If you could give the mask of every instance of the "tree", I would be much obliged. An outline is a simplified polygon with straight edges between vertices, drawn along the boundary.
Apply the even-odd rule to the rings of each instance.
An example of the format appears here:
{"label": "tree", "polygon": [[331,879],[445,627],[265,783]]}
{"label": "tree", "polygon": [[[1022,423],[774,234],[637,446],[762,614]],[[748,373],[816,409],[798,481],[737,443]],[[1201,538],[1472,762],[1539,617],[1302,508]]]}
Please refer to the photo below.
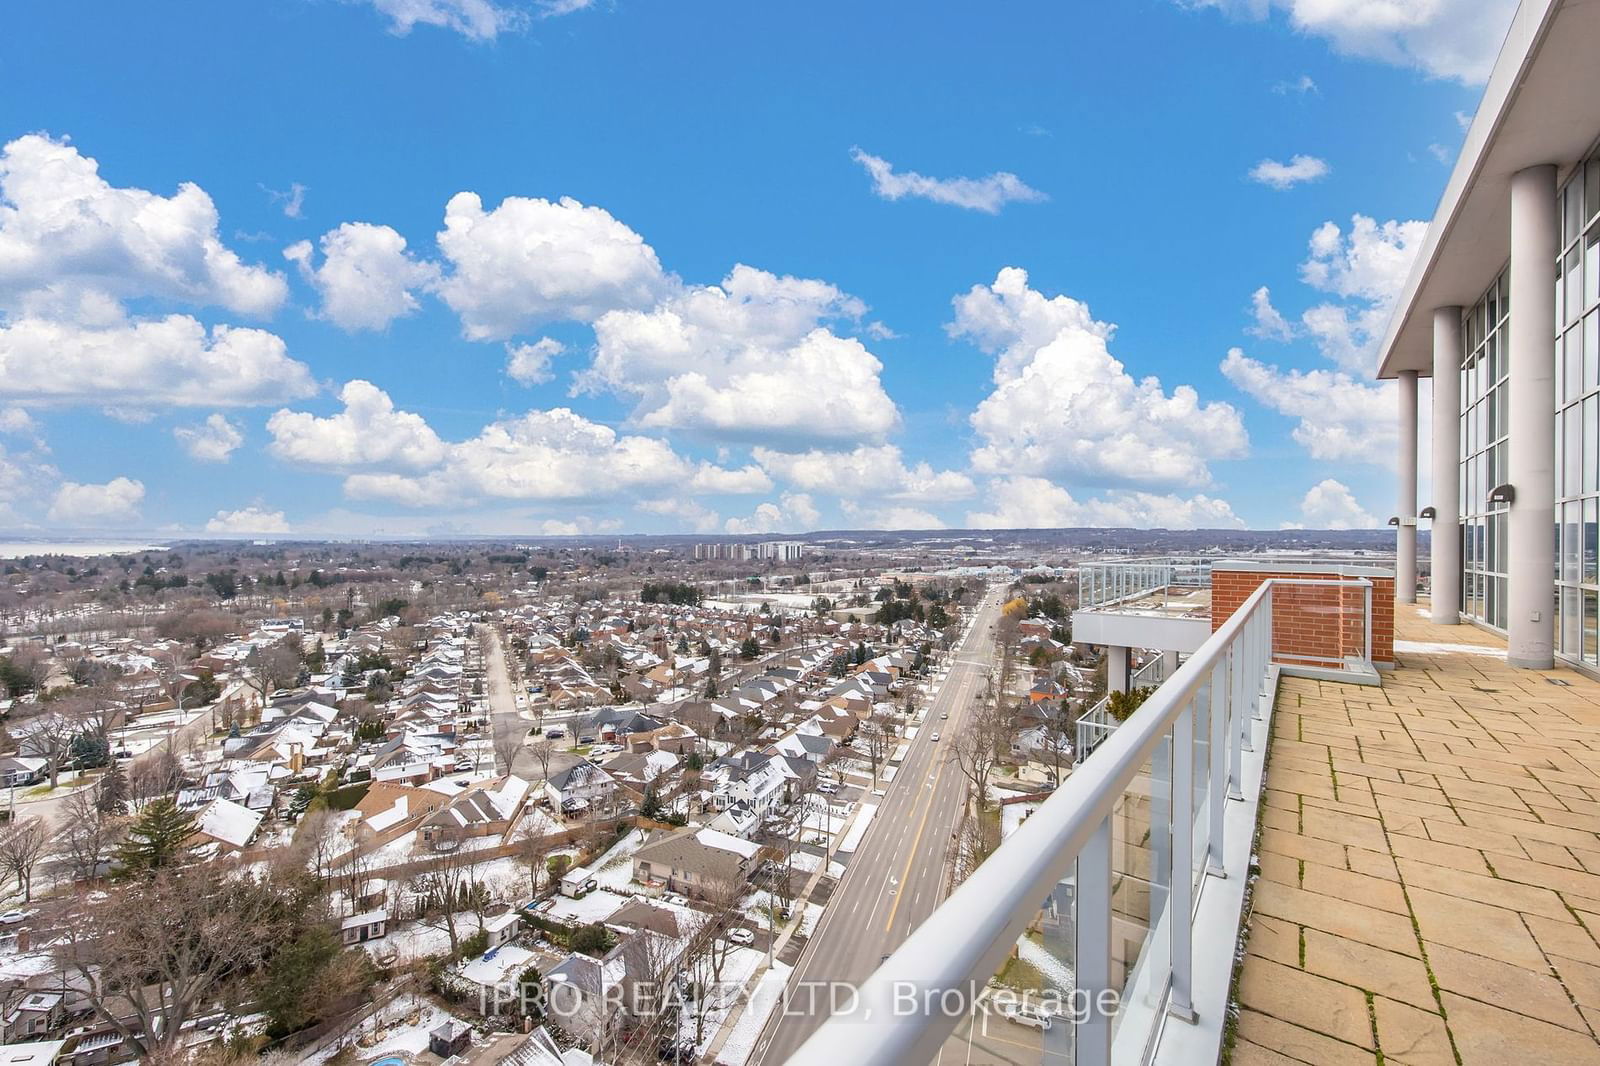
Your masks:
{"label": "tree", "polygon": [[968,780],[975,805],[981,813],[988,804],[987,785],[989,774],[998,761],[1005,733],[1004,718],[997,704],[986,701],[977,707],[953,737],[947,749],[947,758]]}
{"label": "tree", "polygon": [[[75,881],[92,881],[99,877],[101,868],[110,861],[121,833],[114,811],[102,805],[101,797],[90,790],[81,790],[69,796],[63,811],[65,826],[61,834],[61,852]],[[102,778],[99,791],[103,791],[106,778]]]}
{"label": "tree", "polygon": [[194,830],[194,816],[180,809],[171,798],[163,797],[149,801],[130,824],[126,837],[117,851],[119,861],[128,871],[153,871],[176,865],[188,851],[184,843]]}
{"label": "tree", "polygon": [[17,879],[17,888],[23,892],[25,902],[31,901],[32,881],[34,869],[44,854],[49,837],[43,818],[33,817],[9,824],[0,835],[0,869]]}
{"label": "tree", "polygon": [[58,965],[67,973],[98,1016],[125,1038],[142,1061],[161,1061],[190,1036],[190,1022],[200,1007],[222,996],[228,986],[248,980],[295,930],[311,899],[302,887],[257,880],[208,865],[178,869],[162,869],[115,892],[80,901],[72,919],[64,924],[54,949]]}
{"label": "tree", "polygon": [[873,779],[877,780],[881,764],[885,761],[892,750],[895,734],[895,723],[890,716],[881,712],[875,712],[861,725],[859,733],[870,762]]}
{"label": "tree", "polygon": [[540,874],[548,870],[547,861],[553,846],[552,840],[539,831],[541,827],[538,821],[526,820],[514,841],[516,857],[527,867],[530,895],[537,896],[540,888]]}
{"label": "tree", "polygon": [[1058,787],[1063,779],[1063,770],[1073,760],[1076,741],[1076,726],[1081,713],[1075,709],[1072,700],[1066,699],[1057,704],[1042,704],[1044,719],[1041,725],[1042,753],[1046,762],[1051,766],[1055,783]]}
{"label": "tree", "polygon": [[753,635],[745,638],[740,646],[740,652],[741,658],[748,661],[756,658],[760,653],[760,644]]}
{"label": "tree", "polygon": [[508,775],[512,774],[517,760],[524,750],[522,731],[514,726],[509,726],[494,736],[493,747],[499,772]]}
{"label": "tree", "polygon": [[265,708],[273,692],[293,683],[298,676],[301,666],[300,656],[287,647],[279,645],[265,648],[258,647],[247,656],[245,663],[249,671],[248,684],[259,693],[261,705]]}
{"label": "tree", "polygon": [[113,761],[106,773],[102,776],[94,793],[94,806],[103,814],[121,814],[126,811],[129,792],[129,784],[127,776],[120,763]]}
{"label": "tree", "polygon": [[549,777],[549,765],[557,750],[554,742],[547,738],[543,738],[528,746],[530,752],[540,766],[541,780],[547,781]]}
{"label": "tree", "polygon": [[83,730],[82,707],[75,702],[62,701],[62,707],[44,712],[27,723],[25,733],[20,727],[18,733],[24,733],[20,748],[26,753],[45,760],[51,790],[57,786],[61,769],[71,751],[73,740]]}

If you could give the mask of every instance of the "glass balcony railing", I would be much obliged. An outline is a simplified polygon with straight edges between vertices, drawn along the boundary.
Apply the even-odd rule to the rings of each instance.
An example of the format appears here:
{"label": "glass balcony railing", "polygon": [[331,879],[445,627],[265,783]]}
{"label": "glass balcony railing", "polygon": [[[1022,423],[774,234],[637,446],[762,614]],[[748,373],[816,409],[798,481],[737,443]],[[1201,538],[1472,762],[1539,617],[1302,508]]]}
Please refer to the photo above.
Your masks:
{"label": "glass balcony railing", "polygon": [[[1280,646],[1280,634],[1300,633],[1326,608],[1362,604],[1370,626],[1371,582],[1336,578],[1317,581],[1270,578],[1261,583],[1172,676],[1139,678],[1159,685],[1135,713],[1090,742],[1093,753],[865,982],[853,988],[790,1061],[825,1066],[843,1063],[895,1066],[941,1061],[1076,1064],[1215,1061],[1221,1044],[1272,704],[1281,652],[1333,660],[1343,651]],[[1335,640],[1358,639],[1355,622],[1336,626]]]}

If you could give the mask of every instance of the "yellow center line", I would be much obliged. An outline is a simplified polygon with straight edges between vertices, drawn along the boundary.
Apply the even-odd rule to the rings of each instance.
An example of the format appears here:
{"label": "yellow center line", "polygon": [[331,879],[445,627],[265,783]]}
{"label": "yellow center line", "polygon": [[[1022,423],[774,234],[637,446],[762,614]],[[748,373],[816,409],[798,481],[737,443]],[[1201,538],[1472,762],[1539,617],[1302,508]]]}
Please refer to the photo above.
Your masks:
{"label": "yellow center line", "polygon": [[907,881],[911,867],[916,858],[921,839],[938,793],[939,782],[946,764],[942,760],[935,776],[928,804],[921,819],[903,870],[897,893],[884,929],[886,933],[890,931],[900,902],[904,898]]}

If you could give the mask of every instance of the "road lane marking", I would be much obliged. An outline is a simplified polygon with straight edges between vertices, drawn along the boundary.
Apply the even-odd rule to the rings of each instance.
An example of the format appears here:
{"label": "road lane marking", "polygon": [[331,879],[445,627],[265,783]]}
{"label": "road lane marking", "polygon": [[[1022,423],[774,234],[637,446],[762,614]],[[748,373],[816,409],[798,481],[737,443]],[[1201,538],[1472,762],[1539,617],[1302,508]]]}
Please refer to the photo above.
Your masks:
{"label": "road lane marking", "polygon": [[[922,836],[934,803],[930,801],[922,816],[901,876],[902,883],[910,876],[911,866],[916,857]],[[897,895],[884,928],[885,933],[890,931],[902,896]],[[946,764],[941,762],[934,778],[934,791],[937,796],[937,786],[942,777]]]}

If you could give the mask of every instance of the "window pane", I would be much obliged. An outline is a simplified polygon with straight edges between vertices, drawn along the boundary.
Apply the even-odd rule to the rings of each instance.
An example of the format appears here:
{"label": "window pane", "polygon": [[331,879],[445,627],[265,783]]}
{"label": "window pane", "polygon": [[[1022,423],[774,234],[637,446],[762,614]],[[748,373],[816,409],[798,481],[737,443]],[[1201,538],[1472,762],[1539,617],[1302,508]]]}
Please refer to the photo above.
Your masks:
{"label": "window pane", "polygon": [[1597,605],[1597,594],[1593,591],[1586,591],[1583,595],[1583,624],[1584,640],[1583,659],[1586,663],[1596,664],[1600,647],[1597,643]]}
{"label": "window pane", "polygon": [[1582,581],[1587,584],[1595,584],[1597,580],[1597,519],[1600,519],[1600,505],[1592,498],[1584,502],[1584,519],[1582,557]]}
{"label": "window pane", "polygon": [[1582,404],[1584,433],[1583,456],[1583,483],[1585,492],[1591,493],[1597,491],[1596,476],[1597,448],[1600,448],[1600,435],[1597,435],[1596,419],[1597,415],[1596,398],[1590,395]]}
{"label": "window pane", "polygon": [[1564,366],[1565,398],[1568,403],[1576,399],[1583,394],[1582,374],[1581,330],[1569,330],[1564,339]]}
{"label": "window pane", "polygon": [[1562,531],[1560,547],[1560,564],[1559,579],[1564,582],[1577,584],[1579,576],[1579,541],[1578,530],[1581,513],[1581,504],[1569,503],[1562,506],[1558,513],[1562,516]]}
{"label": "window pane", "polygon": [[1578,494],[1580,489],[1582,466],[1582,426],[1578,409],[1570,407],[1564,414],[1565,437],[1563,452],[1563,465],[1564,475],[1562,481],[1565,495],[1570,496]]}
{"label": "window pane", "polygon": [[1591,217],[1600,211],[1600,157],[1589,162],[1586,169],[1585,215]]}
{"label": "window pane", "polygon": [[1580,265],[1580,250],[1575,247],[1567,253],[1565,277],[1566,281],[1566,298],[1565,302],[1567,317],[1563,319],[1558,318],[1558,322],[1575,321],[1583,310],[1582,283],[1582,273]]}
{"label": "window pane", "polygon": [[1600,297],[1600,230],[1589,235],[1585,245],[1584,290],[1584,308],[1593,307]]}

